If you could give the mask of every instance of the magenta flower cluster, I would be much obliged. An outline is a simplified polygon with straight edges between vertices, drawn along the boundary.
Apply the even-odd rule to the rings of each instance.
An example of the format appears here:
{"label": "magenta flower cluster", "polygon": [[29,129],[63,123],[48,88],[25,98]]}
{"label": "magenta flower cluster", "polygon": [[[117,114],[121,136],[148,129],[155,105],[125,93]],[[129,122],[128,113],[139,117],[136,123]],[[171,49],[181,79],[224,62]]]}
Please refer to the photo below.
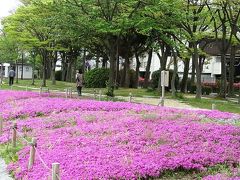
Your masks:
{"label": "magenta flower cluster", "polygon": [[[37,152],[51,169],[51,163],[60,162],[60,175],[62,180],[77,179],[132,179],[156,177],[160,177],[162,172],[166,170],[176,170],[180,168],[187,170],[204,170],[209,167],[221,163],[235,164],[240,162],[240,127],[229,124],[214,123],[219,119],[233,119],[239,122],[240,116],[235,114],[219,112],[220,111],[196,111],[143,105],[124,102],[104,102],[89,100],[82,100],[44,97],[40,97],[36,94],[19,92],[19,97],[16,92],[12,97],[12,92],[0,92],[0,96],[1,102],[0,106],[5,125],[3,134],[0,138],[0,143],[4,143],[9,140],[8,133],[12,124],[12,119],[16,120],[18,125],[18,129],[28,137],[37,137]],[[27,169],[30,147],[26,144],[23,149],[18,152],[19,158],[18,162],[12,163],[8,166],[9,171],[15,171],[15,175],[16,179],[47,179],[51,177],[51,172],[43,164],[36,155],[36,162],[31,170]],[[215,121],[201,121],[207,118]]]}

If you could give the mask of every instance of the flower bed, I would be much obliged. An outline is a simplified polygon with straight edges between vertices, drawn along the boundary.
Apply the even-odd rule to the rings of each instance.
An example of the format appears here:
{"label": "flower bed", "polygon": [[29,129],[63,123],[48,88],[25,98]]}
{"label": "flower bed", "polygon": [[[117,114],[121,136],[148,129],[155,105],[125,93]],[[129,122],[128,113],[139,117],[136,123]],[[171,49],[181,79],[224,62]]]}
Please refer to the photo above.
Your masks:
{"label": "flower bed", "polygon": [[[6,143],[9,139],[8,133],[12,124],[11,118],[17,118],[18,129],[28,137],[37,137],[37,151],[45,162],[49,168],[53,162],[59,162],[61,171],[61,179],[131,179],[156,177],[160,177],[162,172],[170,170],[173,171],[178,169],[204,171],[209,167],[223,163],[230,164],[239,164],[240,160],[240,127],[229,124],[219,124],[215,122],[219,119],[229,120],[233,119],[239,121],[239,115],[228,113],[224,113],[217,111],[194,111],[143,105],[120,102],[116,103],[81,100],[75,100],[59,98],[51,98],[45,97],[33,98],[30,96],[26,99],[15,100],[15,106],[8,106],[9,110],[3,109],[5,127],[3,135],[0,138],[0,143]],[[29,153],[29,146],[25,145],[23,149],[18,152],[19,160],[15,163],[11,163],[8,167],[9,171],[15,171],[15,177],[18,179],[48,179],[52,173],[42,164],[38,156],[32,169],[28,172],[27,168]],[[42,112],[41,116],[36,117],[37,112]],[[205,123],[205,119],[211,120]]]}

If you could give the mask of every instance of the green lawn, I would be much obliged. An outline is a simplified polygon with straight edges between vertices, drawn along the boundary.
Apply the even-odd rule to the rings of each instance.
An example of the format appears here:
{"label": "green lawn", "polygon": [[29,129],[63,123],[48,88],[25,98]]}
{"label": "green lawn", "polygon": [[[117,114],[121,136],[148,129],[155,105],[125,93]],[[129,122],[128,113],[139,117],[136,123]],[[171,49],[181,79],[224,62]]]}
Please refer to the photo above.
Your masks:
{"label": "green lawn", "polygon": [[[120,88],[114,91],[116,96],[129,96],[129,93],[132,93],[133,96],[141,97],[144,96],[148,96],[159,97],[159,92],[152,90],[142,89],[124,88]],[[18,84],[14,83],[13,87],[13,90],[26,90],[26,86],[28,86],[30,88],[38,88],[41,86],[42,82],[42,80],[35,80],[35,85],[31,85],[31,80],[19,80]],[[52,85],[50,80],[47,80],[47,87],[51,90],[55,90],[64,91],[64,89],[69,88],[71,88],[70,87],[74,89],[76,88],[75,83],[72,83],[60,81],[56,81],[56,85]],[[83,88],[83,93],[94,93],[94,89],[98,94],[101,89],[103,94],[104,94],[108,91],[107,90],[106,88]],[[1,89],[11,89],[7,83],[7,81],[5,81],[5,83],[2,87]],[[24,87],[19,87],[22,86]]]}
{"label": "green lawn", "polygon": [[183,98],[185,99],[181,99],[181,101],[194,107],[196,107],[206,109],[210,109],[212,108],[212,104],[216,104],[216,109],[221,111],[237,113],[240,113],[240,104],[239,104],[232,102],[224,100],[214,99],[215,98],[207,99],[203,98],[199,100],[200,99],[190,98]]}
{"label": "green lawn", "polygon": [[[200,100],[195,99],[193,95],[186,95],[184,98],[184,94],[179,93],[177,99],[181,101],[194,107],[202,108],[207,109],[211,109],[212,105],[212,104],[216,104],[217,109],[221,111],[231,112],[236,113],[240,113],[240,105],[236,103],[230,102],[225,100],[221,100],[212,98],[210,99],[203,98]],[[124,88],[120,88],[116,90],[115,91],[115,95],[118,96],[129,96],[129,93],[132,93],[133,96],[138,97],[154,97],[159,98],[160,94],[160,93],[155,90],[147,89],[138,89]],[[31,80],[19,80],[18,84],[14,83],[13,90],[26,90],[26,85],[30,88],[38,88],[41,86],[42,80],[35,80],[35,85],[31,85]],[[64,91],[64,89],[72,87],[75,91],[75,83],[71,83],[67,82],[59,81],[56,82],[56,85],[52,85],[50,80],[47,80],[47,86],[50,90],[55,90]],[[97,88],[83,88],[83,93],[89,93],[93,94],[95,89],[96,93],[97,93],[101,90],[102,90],[102,94],[105,94],[107,90],[106,88],[101,88],[103,89]],[[7,83],[7,80],[5,80],[5,84],[0,88],[3,89],[10,89],[10,88]],[[167,92],[166,93],[166,98],[172,98],[171,93]]]}
{"label": "green lawn", "polygon": [[[42,82],[42,80],[35,80],[35,85],[31,85],[32,81],[30,80],[19,80],[19,82],[18,83],[14,83],[13,88],[15,90],[19,90],[26,89],[26,85],[27,86],[31,88],[39,88],[41,86]],[[49,89],[56,90],[62,90],[62,92],[65,88],[74,87],[75,87],[75,84],[73,83],[65,82],[61,81],[57,81],[56,84],[57,85],[52,85],[50,80],[47,80],[47,86]],[[8,84],[6,80],[5,83],[2,87],[4,89],[10,89],[9,85]],[[17,86],[25,86],[22,88]]]}

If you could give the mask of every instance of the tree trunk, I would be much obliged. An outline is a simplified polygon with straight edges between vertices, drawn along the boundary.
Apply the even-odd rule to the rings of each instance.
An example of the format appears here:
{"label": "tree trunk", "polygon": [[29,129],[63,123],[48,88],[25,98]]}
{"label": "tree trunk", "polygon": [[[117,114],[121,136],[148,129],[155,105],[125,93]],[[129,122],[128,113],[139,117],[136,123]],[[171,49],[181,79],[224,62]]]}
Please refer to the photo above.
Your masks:
{"label": "tree trunk", "polygon": [[107,95],[111,97],[115,96],[114,95],[114,84],[115,76],[116,60],[116,55],[115,40],[114,38],[110,38],[108,41],[109,47],[110,65],[110,71],[109,75],[108,90]]}
{"label": "tree trunk", "polygon": [[122,72],[121,70],[121,74],[120,78],[121,76],[120,81],[121,87],[124,87],[125,80],[126,72],[126,67],[125,63],[127,62],[124,62]]}
{"label": "tree trunk", "polygon": [[83,53],[83,65],[82,69],[83,75],[85,73],[85,69],[86,57],[86,48],[84,48]]}
{"label": "tree trunk", "polygon": [[100,59],[99,54],[97,51],[96,64],[96,68],[99,68],[99,57]]}
{"label": "tree trunk", "polygon": [[35,85],[35,79],[34,74],[35,76],[34,71],[35,73],[36,60],[36,56],[35,55],[31,56],[33,57],[33,61],[32,74],[32,81],[31,85]]}
{"label": "tree trunk", "polygon": [[21,74],[21,80],[23,80],[23,68],[24,70],[23,66],[24,56],[23,51],[22,53],[21,66],[21,71],[22,69]]}
{"label": "tree trunk", "polygon": [[152,57],[153,49],[151,48],[148,53],[148,58],[146,70],[144,80],[144,86],[142,87],[147,88],[148,88],[149,83],[150,71]]}
{"label": "tree trunk", "polygon": [[18,61],[16,59],[16,83],[18,83]]}
{"label": "tree trunk", "polygon": [[190,92],[193,93],[194,93],[194,88],[193,87],[195,84],[195,69],[196,71],[194,60],[193,61],[194,57],[194,53],[192,56],[192,70],[190,84]]}
{"label": "tree trunk", "polygon": [[0,62],[1,66],[1,72],[0,70],[1,74],[0,73],[1,80],[1,85],[0,83],[1,87],[3,83],[3,64],[1,63]]}
{"label": "tree trunk", "polygon": [[65,52],[61,53],[62,64],[61,62],[62,65],[61,67],[62,73],[61,80],[64,81],[66,81],[66,68],[67,70],[66,65],[67,67],[66,58],[66,53]]}
{"label": "tree trunk", "polygon": [[71,82],[72,74],[72,59],[69,59],[67,65],[67,69],[66,80],[67,82]]}
{"label": "tree trunk", "polygon": [[225,53],[222,53],[221,56],[221,71],[222,69],[221,76],[221,80],[220,93],[220,97],[225,98],[226,98],[227,81],[226,76],[227,78],[226,73],[226,57]]}
{"label": "tree trunk", "polygon": [[222,26],[222,35],[223,33],[222,37],[221,48],[220,47],[221,51],[221,80],[220,93],[220,97],[225,98],[226,98],[227,84],[226,66],[226,54],[227,50],[226,39],[226,34],[227,32],[225,23],[223,23]]}
{"label": "tree trunk", "polygon": [[46,87],[46,53],[44,50],[43,54],[42,59],[43,57],[43,69],[42,72],[43,70],[42,74],[43,72],[43,77],[42,86],[45,87]]}
{"label": "tree trunk", "polygon": [[234,79],[235,69],[234,65],[235,63],[236,47],[235,45],[232,45],[231,48],[230,60],[229,75],[229,91],[228,95],[230,96],[234,96],[234,87],[233,89]]}
{"label": "tree trunk", "polygon": [[188,78],[189,70],[190,59],[188,58],[187,57],[184,61],[184,68],[183,77],[181,83],[181,92],[183,93],[187,93],[187,82]]}
{"label": "tree trunk", "polygon": [[141,64],[139,58],[138,54],[136,53],[138,52],[135,52],[136,62],[136,70],[135,79],[135,83],[134,87],[137,88],[138,88],[139,84],[139,69]]}
{"label": "tree trunk", "polygon": [[52,85],[56,85],[55,69],[56,68],[57,56],[57,51],[54,52],[54,57],[52,59],[51,71],[51,75]]}
{"label": "tree trunk", "polygon": [[125,88],[129,88],[130,82],[130,72],[129,74],[130,70],[130,61],[128,55],[125,60],[125,75],[124,86]]}
{"label": "tree trunk", "polygon": [[119,48],[117,43],[117,47],[116,60],[116,74],[115,83],[115,87],[118,88],[120,83],[119,80],[120,80],[120,76],[119,63],[119,51],[118,47]]}
{"label": "tree trunk", "polygon": [[75,82],[76,78],[75,80],[76,77],[75,77],[77,70],[77,59],[78,55],[75,55],[74,58],[73,66],[72,71],[72,75],[71,82]]}
{"label": "tree trunk", "polygon": [[201,73],[200,66],[198,62],[199,58],[197,43],[194,43],[194,52],[192,61],[195,66],[196,72],[197,83],[196,84],[196,97],[197,99],[201,99],[202,94],[201,81]]}
{"label": "tree trunk", "polygon": [[107,56],[104,56],[102,60],[102,68],[107,68],[107,64],[108,58]]}
{"label": "tree trunk", "polygon": [[47,52],[46,59],[46,79],[50,79],[51,77],[51,72],[52,70],[51,68],[52,64],[51,57],[50,53],[52,52]]}
{"label": "tree trunk", "polygon": [[165,44],[161,49],[162,57],[158,52],[157,55],[158,56],[160,63],[160,73],[158,83],[158,91],[160,92],[162,91],[161,82],[161,71],[166,70],[167,60],[171,50],[171,47],[170,46]]}
{"label": "tree trunk", "polygon": [[177,53],[173,51],[174,65],[174,69],[172,78],[171,83],[172,97],[176,97],[176,90],[175,83],[177,75],[178,70],[177,67]]}
{"label": "tree trunk", "polygon": [[43,49],[40,51],[42,58],[42,87],[46,87],[46,81],[47,75],[46,70],[47,66],[46,68],[47,64],[47,52],[48,54],[47,50]]}

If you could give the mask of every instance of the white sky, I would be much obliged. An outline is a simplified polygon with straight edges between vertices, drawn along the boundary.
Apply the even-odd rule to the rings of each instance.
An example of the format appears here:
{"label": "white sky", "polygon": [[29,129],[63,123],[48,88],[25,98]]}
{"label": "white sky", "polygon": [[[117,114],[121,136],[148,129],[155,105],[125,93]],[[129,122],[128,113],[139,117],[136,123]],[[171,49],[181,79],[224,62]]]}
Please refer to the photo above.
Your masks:
{"label": "white sky", "polygon": [[10,14],[10,12],[17,8],[20,4],[19,0],[0,0],[0,18],[4,17]]}

